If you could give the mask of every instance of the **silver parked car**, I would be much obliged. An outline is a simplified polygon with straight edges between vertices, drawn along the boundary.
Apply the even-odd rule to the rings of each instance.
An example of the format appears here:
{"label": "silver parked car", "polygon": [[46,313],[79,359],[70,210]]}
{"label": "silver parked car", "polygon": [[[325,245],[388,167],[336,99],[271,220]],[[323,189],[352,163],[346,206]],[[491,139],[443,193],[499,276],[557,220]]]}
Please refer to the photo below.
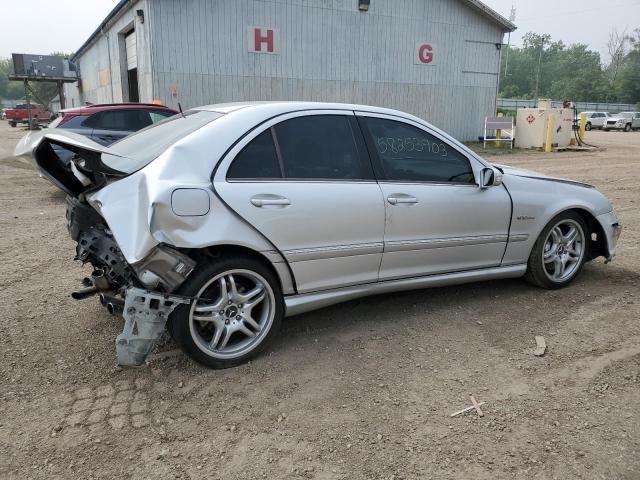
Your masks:
{"label": "silver parked car", "polygon": [[614,130],[624,130],[626,133],[636,129],[640,129],[640,112],[622,112],[608,117],[603,127],[603,131]]}
{"label": "silver parked car", "polygon": [[580,118],[583,113],[586,114],[586,123],[585,128],[588,132],[593,129],[602,129],[606,121],[609,116],[609,112],[602,112],[588,111],[586,112],[581,112],[579,115]]}
{"label": "silver parked car", "polygon": [[[563,288],[575,278],[586,261],[602,256],[611,261],[621,229],[611,203],[591,185],[491,164],[454,139],[419,118],[398,111],[367,106],[326,103],[278,102],[213,105],[194,109],[144,129],[106,148],[74,133],[48,131],[33,145],[19,145],[17,153],[31,151],[41,172],[68,194],[67,225],[77,245],[76,258],[96,268],[86,288],[74,293],[76,299],[98,293],[111,312],[123,312],[125,327],[115,342],[120,364],[141,364],[166,325],[179,346],[196,361],[218,368],[240,364],[263,350],[277,334],[282,318],[367,295],[493,279],[523,277],[540,288]],[[77,153],[69,170],[55,157],[54,144]]]}

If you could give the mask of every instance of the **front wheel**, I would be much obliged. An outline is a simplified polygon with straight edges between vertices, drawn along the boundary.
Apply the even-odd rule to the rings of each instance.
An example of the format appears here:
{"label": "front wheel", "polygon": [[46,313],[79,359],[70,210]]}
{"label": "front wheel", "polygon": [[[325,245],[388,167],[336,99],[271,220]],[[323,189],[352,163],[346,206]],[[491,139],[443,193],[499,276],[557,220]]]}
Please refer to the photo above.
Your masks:
{"label": "front wheel", "polygon": [[586,122],[585,129],[586,131],[590,131],[592,128],[592,126],[590,122],[588,122],[587,124]]}
{"label": "front wheel", "polygon": [[9,122],[9,125],[14,128],[15,128],[17,124],[15,123],[17,122]]}
{"label": "front wheel", "polygon": [[550,221],[542,232],[534,245],[528,261],[528,268],[524,278],[529,282],[543,288],[554,289],[564,287],[571,283],[581,270],[586,259],[586,255],[590,246],[590,234],[587,225],[581,216],[574,212],[562,212]]}
{"label": "front wheel", "polygon": [[626,132],[630,132],[632,128],[631,129],[631,124],[626,124],[624,128],[625,133]]}
{"label": "front wheel", "polygon": [[180,305],[173,313],[170,319],[171,334],[183,351],[195,361],[212,368],[227,368],[243,363],[264,350],[277,334],[284,314],[284,300],[278,280],[273,272],[261,262],[249,257],[236,256],[216,259],[194,272],[181,287],[177,293],[194,298],[190,305]]}

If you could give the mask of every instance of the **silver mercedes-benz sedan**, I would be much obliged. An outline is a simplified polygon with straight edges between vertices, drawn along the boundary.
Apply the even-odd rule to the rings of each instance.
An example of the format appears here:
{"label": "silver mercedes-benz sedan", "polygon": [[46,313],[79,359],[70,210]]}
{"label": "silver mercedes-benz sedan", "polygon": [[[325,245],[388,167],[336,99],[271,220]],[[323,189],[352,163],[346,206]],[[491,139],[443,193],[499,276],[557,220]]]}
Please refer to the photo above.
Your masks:
{"label": "silver mercedes-benz sedan", "polygon": [[[454,139],[419,118],[397,111],[367,106],[328,103],[276,102],[213,105],[189,110],[132,135],[107,148],[70,132],[46,131],[37,139],[24,139],[16,153],[30,152],[43,175],[68,194],[67,217],[69,232],[77,244],[76,259],[93,264],[94,272],[74,298],[98,294],[111,313],[121,313],[125,320],[123,332],[115,339],[118,362],[125,365],[140,365],[166,327],[183,350],[196,361],[215,368],[234,366],[258,354],[276,337],[283,317],[368,295],[493,279],[522,277],[541,288],[563,288],[575,278],[585,262],[600,256],[611,261],[621,228],[610,201],[590,185],[489,163]],[[55,145],[77,154],[68,168],[55,156]]]}

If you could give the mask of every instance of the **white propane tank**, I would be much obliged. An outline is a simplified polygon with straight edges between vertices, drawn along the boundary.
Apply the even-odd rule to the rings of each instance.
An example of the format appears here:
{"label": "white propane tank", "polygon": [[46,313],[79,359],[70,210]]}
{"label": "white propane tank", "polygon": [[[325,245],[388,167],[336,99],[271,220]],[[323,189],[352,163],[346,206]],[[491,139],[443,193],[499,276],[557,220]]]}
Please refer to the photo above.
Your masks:
{"label": "white propane tank", "polygon": [[518,108],[516,117],[517,133],[515,140],[515,146],[519,148],[543,148],[546,139],[547,125],[549,118],[553,118],[553,137],[552,144],[554,148],[560,148],[568,146],[572,137],[573,110],[569,108],[551,108],[551,101],[546,99],[540,99],[538,102],[538,108]]}

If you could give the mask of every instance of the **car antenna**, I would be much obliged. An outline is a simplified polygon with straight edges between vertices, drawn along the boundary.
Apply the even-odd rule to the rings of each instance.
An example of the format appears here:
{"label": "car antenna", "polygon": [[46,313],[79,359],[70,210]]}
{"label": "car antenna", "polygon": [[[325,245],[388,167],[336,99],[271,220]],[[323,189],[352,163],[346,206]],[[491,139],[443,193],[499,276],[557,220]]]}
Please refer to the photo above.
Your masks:
{"label": "car antenna", "polygon": [[180,102],[178,102],[179,111],[183,118],[187,118],[186,117],[183,112],[183,110],[181,106]]}

